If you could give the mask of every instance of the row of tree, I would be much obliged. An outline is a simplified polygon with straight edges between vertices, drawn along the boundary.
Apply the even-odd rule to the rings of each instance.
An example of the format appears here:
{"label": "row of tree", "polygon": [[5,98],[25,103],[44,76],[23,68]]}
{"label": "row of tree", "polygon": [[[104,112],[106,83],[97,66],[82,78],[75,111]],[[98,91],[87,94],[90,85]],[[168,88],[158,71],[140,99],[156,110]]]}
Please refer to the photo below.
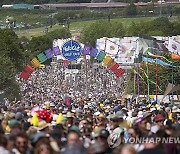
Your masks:
{"label": "row of tree", "polygon": [[[1,6],[3,4],[17,4],[21,3],[34,4],[43,4],[47,3],[45,4],[50,3],[89,3],[92,1],[90,0],[35,0],[37,1],[31,0],[3,0],[0,2]],[[132,3],[143,2],[152,2],[151,0],[114,0],[114,2],[119,2],[130,3],[134,2]],[[153,2],[156,2],[159,0],[153,0]]]}

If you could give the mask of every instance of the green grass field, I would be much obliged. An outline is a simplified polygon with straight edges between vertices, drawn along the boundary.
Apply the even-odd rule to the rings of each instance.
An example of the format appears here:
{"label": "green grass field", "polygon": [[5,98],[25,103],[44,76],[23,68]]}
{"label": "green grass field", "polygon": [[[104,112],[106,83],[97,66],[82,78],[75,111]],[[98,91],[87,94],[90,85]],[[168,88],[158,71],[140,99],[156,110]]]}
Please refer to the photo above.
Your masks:
{"label": "green grass field", "polygon": [[[45,28],[47,27],[42,27],[40,28],[31,29],[25,30],[17,30],[16,32],[19,37],[25,36],[26,37],[29,39],[33,38],[31,37],[41,36],[45,34]],[[99,21],[100,20],[88,20],[90,21],[85,21],[71,22],[70,25],[70,30],[72,34],[73,35],[81,32],[83,28],[89,25],[94,23],[95,22]],[[124,27],[128,27],[132,22],[138,23],[139,22],[152,20],[155,18],[153,17],[143,17],[141,18],[123,18],[111,19],[111,22],[117,22],[117,21],[122,23]],[[51,28],[48,28],[49,31],[52,31],[60,28],[64,25],[55,25]],[[105,18],[104,20],[106,20]]]}

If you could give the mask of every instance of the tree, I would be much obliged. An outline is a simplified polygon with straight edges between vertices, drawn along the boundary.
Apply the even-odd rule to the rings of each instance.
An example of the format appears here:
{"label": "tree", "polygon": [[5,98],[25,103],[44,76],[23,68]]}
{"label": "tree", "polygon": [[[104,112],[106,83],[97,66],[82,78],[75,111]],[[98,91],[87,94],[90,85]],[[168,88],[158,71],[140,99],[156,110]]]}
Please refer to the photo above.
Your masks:
{"label": "tree", "polygon": [[136,16],[137,14],[137,8],[135,4],[134,3],[130,3],[130,5],[128,5],[125,9],[125,15],[130,16]]}
{"label": "tree", "polygon": [[70,38],[71,36],[71,34],[68,28],[66,27],[61,28],[50,32],[46,35],[48,36],[52,39],[51,40],[57,39],[61,39]]}
{"label": "tree", "polygon": [[[118,22],[115,22],[113,21],[109,23],[110,22],[103,20],[99,20],[101,21],[98,21],[94,23],[93,23],[87,27],[84,28],[82,32],[81,39],[83,43],[91,46],[95,47],[96,40],[99,38],[104,37],[119,37],[119,38],[125,35],[125,31],[123,26],[122,23]],[[103,27],[106,25],[106,28]]]}
{"label": "tree", "polygon": [[[9,97],[11,96],[18,97],[18,88],[17,84],[15,80],[15,76],[17,72],[18,72],[23,69],[22,68],[24,61],[24,50],[20,43],[16,34],[12,31],[8,29],[1,30],[0,28],[0,45],[1,43],[0,50],[0,59],[1,63],[0,68],[0,90],[5,92],[5,95]],[[10,90],[8,89],[12,89],[15,88],[15,90]]]}
{"label": "tree", "polygon": [[46,35],[42,35],[44,36],[34,37],[30,40],[30,41],[28,45],[28,50],[29,50],[36,54],[45,50],[51,47],[52,47],[52,40]]}
{"label": "tree", "polygon": [[180,22],[177,21],[171,22],[167,19],[169,18],[162,17],[160,18],[159,18],[149,21],[137,23],[132,22],[130,26],[128,27],[127,31],[127,35],[130,36],[138,36],[139,34],[143,35],[154,36],[168,36],[179,35],[180,33]]}
{"label": "tree", "polygon": [[30,54],[35,56],[38,53],[46,50],[47,49],[52,47],[53,43],[54,40],[57,39],[61,39],[70,38],[71,36],[71,34],[68,28],[60,28],[62,29],[55,30],[50,32],[45,35],[37,37],[34,37],[30,40],[28,45],[27,46],[27,50],[33,54]]}

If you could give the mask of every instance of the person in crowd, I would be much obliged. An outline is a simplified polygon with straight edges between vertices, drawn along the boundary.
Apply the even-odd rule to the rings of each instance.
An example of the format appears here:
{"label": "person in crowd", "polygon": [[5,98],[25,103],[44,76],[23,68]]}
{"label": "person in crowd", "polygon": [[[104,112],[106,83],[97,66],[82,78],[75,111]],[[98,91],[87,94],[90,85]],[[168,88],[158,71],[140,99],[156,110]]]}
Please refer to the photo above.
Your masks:
{"label": "person in crowd", "polygon": [[6,138],[2,135],[0,135],[0,153],[3,154],[10,154],[10,152],[6,149],[7,147],[8,142]]}
{"label": "person in crowd", "polygon": [[35,144],[34,154],[55,154],[55,152],[50,144],[50,142],[48,138],[44,138],[40,140]]}
{"label": "person in crowd", "polygon": [[134,147],[128,144],[121,147],[118,147],[118,148],[114,150],[112,154],[137,154],[137,151],[133,148]]}
{"label": "person in crowd", "polygon": [[17,134],[15,142],[15,147],[12,151],[16,154],[30,154],[30,150],[28,146],[29,145],[29,141],[27,135],[23,132],[19,132],[21,133]]}

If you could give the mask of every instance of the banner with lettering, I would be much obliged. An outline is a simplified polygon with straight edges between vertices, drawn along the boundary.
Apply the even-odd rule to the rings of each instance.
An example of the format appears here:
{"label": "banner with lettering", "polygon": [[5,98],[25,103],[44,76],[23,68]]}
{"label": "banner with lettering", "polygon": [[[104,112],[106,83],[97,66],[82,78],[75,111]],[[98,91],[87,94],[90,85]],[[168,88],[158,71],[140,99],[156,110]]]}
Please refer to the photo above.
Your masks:
{"label": "banner with lettering", "polygon": [[[109,69],[113,71],[116,76],[119,77],[123,75],[124,71],[120,66],[118,63],[114,62],[113,58],[112,58],[102,51],[97,50],[99,49],[93,48],[89,46],[84,45],[84,47],[82,49],[82,55],[88,55],[97,60],[104,63],[104,66],[108,67]],[[59,46],[55,46],[55,47],[45,50],[47,51],[42,52],[32,59],[29,64],[25,67],[23,71],[21,72],[20,77],[21,78],[25,80],[29,80],[28,79],[32,73],[35,69],[36,68],[37,68],[43,63],[47,60],[53,57],[53,56],[57,56],[62,54],[60,49]],[[52,43],[55,44],[55,43],[56,42]],[[65,62],[64,60],[63,62]]]}

